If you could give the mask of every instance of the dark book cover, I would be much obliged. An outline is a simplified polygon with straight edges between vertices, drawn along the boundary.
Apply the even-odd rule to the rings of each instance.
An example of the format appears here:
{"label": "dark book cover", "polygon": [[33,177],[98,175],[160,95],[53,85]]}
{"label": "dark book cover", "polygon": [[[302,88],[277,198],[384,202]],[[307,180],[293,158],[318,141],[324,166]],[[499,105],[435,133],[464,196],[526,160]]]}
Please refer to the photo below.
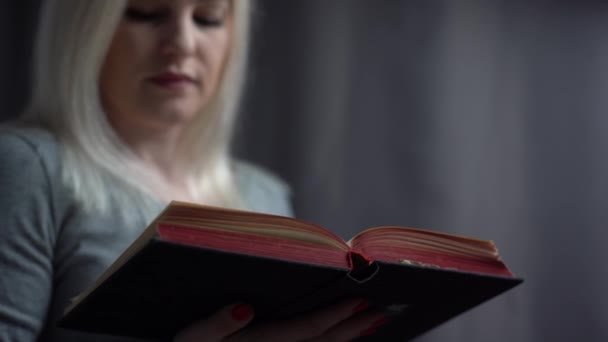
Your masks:
{"label": "dark book cover", "polygon": [[374,261],[371,265],[354,255],[353,270],[294,262],[181,245],[153,238],[149,243],[70,311],[60,322],[60,327],[102,334],[169,340],[182,328],[213,313],[225,305],[237,302],[244,302],[253,305],[256,315],[252,324],[285,318],[320,308],[345,298],[368,298],[373,307],[384,310],[390,315],[390,323],[371,336],[361,337],[360,341],[406,341],[425,332],[453,317],[521,283],[521,279],[471,273],[412,265]]}

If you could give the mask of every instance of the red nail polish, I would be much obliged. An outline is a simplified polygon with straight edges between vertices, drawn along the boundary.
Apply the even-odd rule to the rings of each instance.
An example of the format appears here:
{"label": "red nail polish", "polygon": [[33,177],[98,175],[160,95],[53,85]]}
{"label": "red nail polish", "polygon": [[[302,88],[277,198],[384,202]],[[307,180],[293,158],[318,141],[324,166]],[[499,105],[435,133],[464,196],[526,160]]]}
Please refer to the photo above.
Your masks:
{"label": "red nail polish", "polygon": [[360,333],[360,337],[368,336],[374,334],[377,330],[374,328],[368,328]]}
{"label": "red nail polish", "polygon": [[383,317],[374,322],[371,326],[371,328],[377,328],[386,325],[388,322],[389,324],[389,319],[388,319],[385,317]]}
{"label": "red nail polish", "polygon": [[359,313],[363,311],[369,307],[369,302],[366,300],[362,300],[357,306],[353,308],[353,314]]}
{"label": "red nail polish", "polygon": [[243,321],[249,319],[253,315],[253,311],[251,307],[249,305],[245,304],[238,304],[232,309],[231,314],[232,318],[237,321]]}

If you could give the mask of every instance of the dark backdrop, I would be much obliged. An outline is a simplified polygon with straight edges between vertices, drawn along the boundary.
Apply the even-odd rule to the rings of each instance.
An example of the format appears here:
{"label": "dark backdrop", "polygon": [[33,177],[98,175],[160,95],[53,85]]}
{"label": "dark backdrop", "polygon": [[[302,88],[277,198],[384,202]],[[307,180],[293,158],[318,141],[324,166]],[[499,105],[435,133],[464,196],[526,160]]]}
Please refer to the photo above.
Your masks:
{"label": "dark backdrop", "polygon": [[[237,154],[273,169],[292,184],[297,216],[332,228],[345,238],[368,226],[390,224],[410,225],[494,239],[512,270],[527,280],[522,286],[463,315],[423,337],[421,341],[608,341],[607,265],[608,159],[605,155],[608,144],[606,111],[608,104],[608,4],[604,1],[446,0],[376,1],[354,0],[259,0],[251,79],[235,146]],[[37,0],[1,3],[3,52],[0,56],[2,117],[7,119],[17,113],[26,99],[27,64]]]}

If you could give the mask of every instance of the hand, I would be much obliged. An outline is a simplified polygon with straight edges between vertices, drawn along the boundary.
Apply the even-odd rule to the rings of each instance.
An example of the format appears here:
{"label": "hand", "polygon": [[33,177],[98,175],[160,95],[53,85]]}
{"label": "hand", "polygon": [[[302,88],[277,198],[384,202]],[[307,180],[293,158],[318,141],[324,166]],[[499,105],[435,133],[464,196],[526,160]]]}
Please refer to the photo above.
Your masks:
{"label": "hand", "polygon": [[387,322],[384,314],[376,312],[362,312],[366,307],[366,302],[361,300],[348,300],[318,311],[287,320],[274,322],[250,328],[245,328],[253,318],[254,314],[251,307],[244,304],[232,305],[224,308],[205,320],[195,323],[183,330],[175,337],[174,342],[198,342],[207,341],[212,342],[269,341],[308,341],[312,342],[331,341],[349,341],[357,337],[374,333],[376,328]]}

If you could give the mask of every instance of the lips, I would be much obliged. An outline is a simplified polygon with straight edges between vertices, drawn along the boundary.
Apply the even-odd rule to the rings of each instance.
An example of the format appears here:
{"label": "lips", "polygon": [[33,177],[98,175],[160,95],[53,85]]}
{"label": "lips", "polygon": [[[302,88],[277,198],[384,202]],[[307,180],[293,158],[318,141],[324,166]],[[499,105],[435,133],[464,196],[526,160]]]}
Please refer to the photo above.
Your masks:
{"label": "lips", "polygon": [[174,88],[183,87],[191,85],[196,85],[197,82],[196,79],[186,74],[171,72],[162,72],[147,79],[151,82],[162,87]]}

